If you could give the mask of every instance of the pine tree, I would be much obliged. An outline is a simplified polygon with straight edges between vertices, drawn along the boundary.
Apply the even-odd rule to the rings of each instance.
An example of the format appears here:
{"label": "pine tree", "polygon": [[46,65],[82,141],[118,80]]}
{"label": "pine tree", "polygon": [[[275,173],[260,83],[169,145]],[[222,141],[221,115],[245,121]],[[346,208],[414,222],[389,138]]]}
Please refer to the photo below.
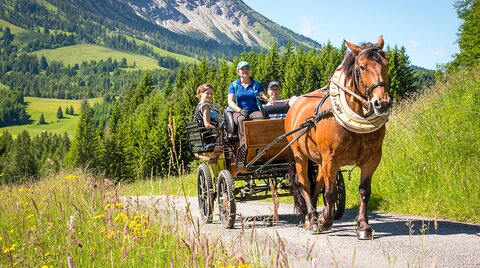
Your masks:
{"label": "pine tree", "polygon": [[479,47],[480,39],[480,1],[476,0],[458,0],[455,4],[459,18],[464,20],[459,29],[458,37],[458,41],[460,52],[456,57],[453,63],[454,66],[474,66],[479,64],[480,60],[480,45]]}
{"label": "pine tree", "polygon": [[58,119],[62,119],[63,117],[63,112],[61,106],[59,106],[57,112],[57,117]]}
{"label": "pine tree", "polygon": [[40,61],[40,69],[42,70],[46,70],[48,67],[48,63],[46,57],[43,55],[42,54]]}
{"label": "pine tree", "polygon": [[39,124],[46,124],[45,118],[43,113],[41,113],[38,123]]}
{"label": "pine tree", "polygon": [[70,108],[69,113],[70,111],[70,115],[74,115],[75,114],[74,111],[73,105],[71,105]]}
{"label": "pine tree", "polygon": [[65,114],[68,114],[69,116],[70,112],[68,105],[65,109]]}
{"label": "pine tree", "polygon": [[94,168],[96,163],[95,154],[98,147],[96,143],[96,134],[94,126],[93,117],[93,111],[86,100],[82,100],[79,120],[73,141],[72,140],[71,148],[67,156],[67,165],[73,167],[89,167]]}

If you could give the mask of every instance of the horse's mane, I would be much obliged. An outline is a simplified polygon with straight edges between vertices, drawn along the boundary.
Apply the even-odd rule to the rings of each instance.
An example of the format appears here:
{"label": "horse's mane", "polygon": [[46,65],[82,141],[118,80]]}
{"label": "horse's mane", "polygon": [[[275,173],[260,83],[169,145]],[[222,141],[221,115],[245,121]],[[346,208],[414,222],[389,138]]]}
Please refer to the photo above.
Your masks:
{"label": "horse's mane", "polygon": [[[355,54],[348,50],[347,50],[345,54],[343,62],[342,61],[341,67],[343,67],[345,75],[347,81],[352,78],[353,73],[355,66]],[[366,57],[371,57],[374,51],[378,52],[381,56],[385,57],[385,52],[379,49],[373,49],[378,46],[369,42],[370,43],[362,43],[358,46],[362,46],[362,50],[367,49],[369,49],[365,52]]]}

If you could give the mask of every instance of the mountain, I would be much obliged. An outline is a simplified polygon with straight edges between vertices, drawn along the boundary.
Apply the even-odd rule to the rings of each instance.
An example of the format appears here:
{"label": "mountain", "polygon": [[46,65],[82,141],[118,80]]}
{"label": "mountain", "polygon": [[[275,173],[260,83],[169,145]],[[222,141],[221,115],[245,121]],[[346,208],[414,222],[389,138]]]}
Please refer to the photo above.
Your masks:
{"label": "mountain", "polygon": [[[194,58],[200,57],[233,59],[247,49],[257,50],[268,47],[274,39],[280,48],[290,42],[294,46],[302,46],[307,48],[320,47],[320,44],[309,38],[305,37],[277,24],[250,8],[242,0],[8,0],[1,0],[0,5],[0,19],[29,31],[57,36],[64,34],[60,41],[55,38],[35,40],[26,45],[26,51],[30,52],[42,49],[52,49],[68,45],[83,43],[104,45],[111,48],[138,52],[158,59],[160,55],[155,55],[149,49],[132,40],[140,40],[142,44],[145,42],[155,47]],[[114,39],[115,45],[111,45]]]}
{"label": "mountain", "polygon": [[275,23],[253,10],[240,0],[127,0],[128,4],[133,8],[138,15],[149,21],[151,21],[164,28],[177,33],[182,34],[198,39],[212,39],[224,44],[231,44],[244,45],[258,47],[267,47],[275,39],[280,45],[285,44],[289,39],[294,45],[302,44],[308,47],[318,47],[321,45],[309,38],[305,37]]}

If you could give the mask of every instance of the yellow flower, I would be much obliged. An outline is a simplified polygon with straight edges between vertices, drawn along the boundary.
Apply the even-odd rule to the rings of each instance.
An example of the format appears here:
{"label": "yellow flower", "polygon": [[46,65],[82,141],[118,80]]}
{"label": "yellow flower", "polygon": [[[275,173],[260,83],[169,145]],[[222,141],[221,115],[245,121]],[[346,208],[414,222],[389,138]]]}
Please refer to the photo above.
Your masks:
{"label": "yellow flower", "polygon": [[18,192],[21,193],[24,191],[24,188],[22,187],[18,189]]}
{"label": "yellow flower", "polygon": [[116,203],[115,206],[117,208],[121,208],[119,209],[123,208],[123,203]]}
{"label": "yellow flower", "polygon": [[102,214],[98,215],[97,215],[93,217],[93,220],[97,220],[102,218],[105,216]]}
{"label": "yellow flower", "polygon": [[123,254],[123,252],[125,248],[126,247],[122,246],[120,248],[120,252],[122,252]]}
{"label": "yellow flower", "polygon": [[124,222],[127,221],[128,217],[127,215],[122,212],[118,214],[114,219],[115,222],[120,221]]}
{"label": "yellow flower", "polygon": [[111,204],[109,203],[107,203],[104,208],[106,210],[108,210],[110,208]]}
{"label": "yellow flower", "polygon": [[240,264],[236,267],[239,268],[250,268],[250,265],[248,264]]}
{"label": "yellow flower", "polygon": [[75,179],[79,177],[75,175],[66,175],[64,178],[68,180],[69,179]]}
{"label": "yellow flower", "polygon": [[15,251],[15,250],[17,246],[15,243],[13,244],[11,245],[13,246],[8,247],[3,249],[3,253],[5,254],[10,253],[14,251]]}
{"label": "yellow flower", "polygon": [[144,237],[147,237],[149,232],[151,231],[147,228],[147,229],[144,230]]}
{"label": "yellow flower", "polygon": [[114,230],[110,230],[106,235],[105,237],[108,239],[112,238],[115,234],[115,231]]}
{"label": "yellow flower", "polygon": [[0,237],[0,241],[4,240],[3,239],[1,235]]}
{"label": "yellow flower", "polygon": [[34,216],[35,215],[31,214],[27,216],[26,219],[29,220],[33,218]]}
{"label": "yellow flower", "polygon": [[44,255],[44,257],[47,257],[51,255],[51,253],[50,252],[46,252]]}

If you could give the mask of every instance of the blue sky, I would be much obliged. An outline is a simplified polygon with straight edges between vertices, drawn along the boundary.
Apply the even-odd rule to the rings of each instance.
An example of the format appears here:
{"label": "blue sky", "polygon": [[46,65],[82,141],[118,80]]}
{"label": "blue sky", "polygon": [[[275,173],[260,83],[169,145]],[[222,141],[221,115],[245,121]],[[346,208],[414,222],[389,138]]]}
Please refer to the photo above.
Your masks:
{"label": "blue sky", "polygon": [[462,22],[457,15],[456,10],[453,6],[455,0],[408,0],[404,1],[382,0],[366,0],[362,1],[346,0],[294,0],[242,0],[251,8],[273,21],[283,26],[313,39],[322,44],[329,41],[335,46],[339,48],[343,39],[355,43],[376,41],[379,35],[383,35],[387,46],[404,46],[412,64],[429,69],[435,69],[437,63],[446,63],[452,61],[452,55],[458,52],[457,35],[459,27]]}

